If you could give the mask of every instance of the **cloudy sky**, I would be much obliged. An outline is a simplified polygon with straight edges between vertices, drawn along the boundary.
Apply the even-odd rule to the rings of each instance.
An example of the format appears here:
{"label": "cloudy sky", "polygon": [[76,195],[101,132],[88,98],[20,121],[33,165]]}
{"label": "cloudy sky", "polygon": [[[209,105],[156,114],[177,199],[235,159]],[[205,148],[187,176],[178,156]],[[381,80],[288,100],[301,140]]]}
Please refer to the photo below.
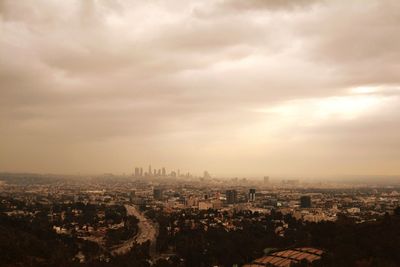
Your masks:
{"label": "cloudy sky", "polygon": [[258,176],[264,175],[279,176],[393,175],[400,173],[400,2],[396,0],[313,1],[309,0],[209,0],[128,1],[118,0],[0,0],[0,171],[18,171],[68,173],[132,172],[133,166],[163,166],[200,173],[206,169],[213,175]]}

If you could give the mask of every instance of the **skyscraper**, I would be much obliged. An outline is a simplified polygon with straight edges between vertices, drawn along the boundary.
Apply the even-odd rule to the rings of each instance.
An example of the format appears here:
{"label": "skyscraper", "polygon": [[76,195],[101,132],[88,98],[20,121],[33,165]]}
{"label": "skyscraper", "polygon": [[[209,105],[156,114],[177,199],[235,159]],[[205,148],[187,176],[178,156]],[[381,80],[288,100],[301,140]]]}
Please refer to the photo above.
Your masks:
{"label": "skyscraper", "polygon": [[268,184],[269,182],[269,176],[264,176],[264,184]]}
{"label": "skyscraper", "polygon": [[136,196],[136,194],[135,190],[131,190],[129,195],[131,203],[135,198]]}
{"label": "skyscraper", "polygon": [[160,188],[154,188],[153,191],[153,198],[156,200],[162,200],[163,198],[163,190]]}
{"label": "skyscraper", "polygon": [[226,193],[226,199],[228,204],[233,204],[237,202],[237,191],[235,190],[227,190]]}
{"label": "skyscraper", "polygon": [[208,179],[212,178],[211,177],[211,176],[208,171],[204,171],[203,178]]}
{"label": "skyscraper", "polygon": [[249,189],[249,200],[250,202],[254,202],[256,198],[256,189]]}
{"label": "skyscraper", "polygon": [[151,176],[152,174],[152,170],[151,165],[149,165],[148,170],[148,175]]}
{"label": "skyscraper", "polygon": [[166,170],[164,166],[162,169],[162,176],[166,176]]}
{"label": "skyscraper", "polygon": [[306,195],[305,196],[301,196],[300,199],[300,207],[303,208],[311,208],[312,206],[311,197]]}

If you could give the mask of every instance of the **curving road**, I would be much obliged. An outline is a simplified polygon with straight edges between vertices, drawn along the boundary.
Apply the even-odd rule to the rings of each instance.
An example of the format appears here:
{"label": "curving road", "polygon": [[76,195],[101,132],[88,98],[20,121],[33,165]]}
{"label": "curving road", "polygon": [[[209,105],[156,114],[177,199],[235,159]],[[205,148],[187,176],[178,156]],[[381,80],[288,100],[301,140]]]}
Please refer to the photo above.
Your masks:
{"label": "curving road", "polygon": [[116,255],[120,255],[128,253],[135,244],[142,244],[150,240],[150,256],[155,255],[156,241],[157,236],[158,232],[158,228],[156,224],[155,224],[150,220],[145,217],[135,206],[131,205],[125,205],[126,210],[128,216],[135,216],[139,220],[138,227],[138,232],[135,236],[128,240],[123,243],[123,244],[115,246],[112,250],[112,254]]}

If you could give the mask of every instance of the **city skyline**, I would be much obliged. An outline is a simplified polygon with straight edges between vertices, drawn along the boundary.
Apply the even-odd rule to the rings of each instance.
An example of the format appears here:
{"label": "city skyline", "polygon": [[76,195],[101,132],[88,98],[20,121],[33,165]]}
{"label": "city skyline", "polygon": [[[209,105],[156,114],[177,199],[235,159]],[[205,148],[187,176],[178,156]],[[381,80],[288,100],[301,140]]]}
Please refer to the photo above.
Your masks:
{"label": "city skyline", "polygon": [[0,172],[66,173],[132,173],[132,164],[147,166],[148,161],[157,166],[176,166],[200,175],[208,169],[212,176],[270,177],[342,177],[350,175],[399,175],[400,149],[400,71],[399,2],[394,0],[338,1],[310,0],[295,1],[261,0],[237,1],[119,1],[115,0],[29,1],[1,0],[0,5]]}

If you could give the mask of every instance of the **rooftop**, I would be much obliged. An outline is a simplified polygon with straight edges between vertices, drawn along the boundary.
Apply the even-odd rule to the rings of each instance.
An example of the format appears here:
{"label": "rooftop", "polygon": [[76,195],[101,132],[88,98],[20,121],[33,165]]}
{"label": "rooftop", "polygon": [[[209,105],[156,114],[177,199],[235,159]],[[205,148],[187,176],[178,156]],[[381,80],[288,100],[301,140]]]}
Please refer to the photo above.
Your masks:
{"label": "rooftop", "polygon": [[285,267],[289,267],[293,263],[299,262],[304,259],[310,262],[321,259],[321,256],[324,252],[321,250],[309,247],[303,247],[301,248],[296,248],[275,252],[268,255],[255,260],[252,263],[244,265],[244,267],[257,267],[264,266]]}

